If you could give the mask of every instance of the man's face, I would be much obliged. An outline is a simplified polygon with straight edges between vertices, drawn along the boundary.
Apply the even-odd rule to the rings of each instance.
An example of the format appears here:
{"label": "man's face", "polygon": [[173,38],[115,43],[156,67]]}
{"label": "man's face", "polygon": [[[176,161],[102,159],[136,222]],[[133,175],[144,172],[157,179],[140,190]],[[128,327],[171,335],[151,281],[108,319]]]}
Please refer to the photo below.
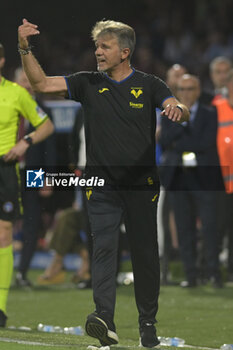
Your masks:
{"label": "man's face", "polygon": [[211,77],[213,84],[215,88],[221,88],[226,86],[226,82],[228,74],[231,68],[231,66],[226,62],[219,62],[218,64],[217,62],[211,72]]}
{"label": "man's face", "polygon": [[0,57],[0,72],[3,68],[5,63],[5,58],[4,57]]}
{"label": "man's face", "polygon": [[177,92],[180,102],[184,104],[189,108],[197,101],[200,95],[200,88],[198,80],[197,80],[193,78],[181,78],[178,84]]}
{"label": "man's face", "polygon": [[122,50],[120,49],[119,44],[117,38],[113,35],[106,35],[102,36],[99,36],[95,44],[96,44],[96,49],[95,53],[97,62],[97,67],[98,71],[103,71],[105,72],[113,69],[117,66],[122,62],[123,54]]}
{"label": "man's face", "polygon": [[186,69],[183,66],[177,65],[174,67],[170,68],[167,74],[167,77],[166,82],[168,86],[169,86],[173,93],[174,94],[176,94],[177,86],[178,82],[182,76],[186,73]]}

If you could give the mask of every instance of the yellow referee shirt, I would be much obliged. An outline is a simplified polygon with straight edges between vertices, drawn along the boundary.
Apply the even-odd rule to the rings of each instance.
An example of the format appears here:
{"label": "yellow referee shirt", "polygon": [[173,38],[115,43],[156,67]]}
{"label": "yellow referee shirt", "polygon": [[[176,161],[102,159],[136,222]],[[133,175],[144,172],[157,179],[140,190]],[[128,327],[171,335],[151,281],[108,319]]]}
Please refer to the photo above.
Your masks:
{"label": "yellow referee shirt", "polygon": [[36,102],[28,92],[27,90],[17,84],[5,79],[4,77],[1,77],[0,86],[0,156],[5,154],[16,144],[17,140],[17,135],[20,117],[21,115],[25,118],[36,128],[49,118],[44,111],[38,106]]}

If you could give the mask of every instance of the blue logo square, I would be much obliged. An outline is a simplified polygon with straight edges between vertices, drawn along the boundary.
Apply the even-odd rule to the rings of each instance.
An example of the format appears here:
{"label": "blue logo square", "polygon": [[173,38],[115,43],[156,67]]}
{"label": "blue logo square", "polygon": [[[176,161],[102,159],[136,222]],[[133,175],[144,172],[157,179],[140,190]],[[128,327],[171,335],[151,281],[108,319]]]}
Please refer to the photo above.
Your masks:
{"label": "blue logo square", "polygon": [[27,170],[26,173],[26,187],[36,188],[43,187],[44,185],[44,172],[41,167],[39,170]]}

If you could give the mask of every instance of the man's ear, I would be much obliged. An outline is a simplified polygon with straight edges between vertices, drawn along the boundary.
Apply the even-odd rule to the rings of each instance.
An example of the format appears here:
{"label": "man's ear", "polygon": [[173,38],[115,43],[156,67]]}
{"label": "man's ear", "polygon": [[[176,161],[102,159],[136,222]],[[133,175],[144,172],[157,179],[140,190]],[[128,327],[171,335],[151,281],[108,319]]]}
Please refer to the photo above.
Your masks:
{"label": "man's ear", "polygon": [[0,58],[0,69],[2,69],[4,67],[5,63],[5,57],[1,57],[3,58]]}
{"label": "man's ear", "polygon": [[125,48],[123,49],[122,50],[122,60],[126,60],[124,59],[129,58],[130,53],[130,49],[129,48]]}

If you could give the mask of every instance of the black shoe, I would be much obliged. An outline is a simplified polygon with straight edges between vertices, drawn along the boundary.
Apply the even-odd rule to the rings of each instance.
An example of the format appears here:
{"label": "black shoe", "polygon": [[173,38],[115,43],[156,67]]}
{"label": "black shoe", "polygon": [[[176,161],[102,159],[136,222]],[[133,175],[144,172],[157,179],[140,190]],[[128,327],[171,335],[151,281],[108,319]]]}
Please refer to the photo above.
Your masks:
{"label": "black shoe", "polygon": [[184,288],[194,288],[198,285],[197,284],[196,280],[192,280],[188,281],[184,280],[186,281],[182,281],[180,284],[181,287]]}
{"label": "black shoe", "polygon": [[119,340],[117,335],[115,332],[115,327],[114,323],[109,321],[110,320],[106,320],[106,316],[100,315],[95,312],[94,312],[87,317],[86,326],[85,324],[86,333],[90,336],[96,338],[100,341],[101,345],[104,346],[115,344],[117,344]]}
{"label": "black shoe", "polygon": [[26,278],[25,278],[21,272],[17,272],[16,274],[15,281],[15,285],[18,287],[32,287],[32,283]]}
{"label": "black shoe", "polygon": [[0,327],[5,327],[6,325],[7,317],[3,311],[1,309],[0,312]]}
{"label": "black shoe", "polygon": [[92,288],[91,279],[90,280],[86,280],[80,281],[80,282],[76,284],[76,288],[79,289],[90,289]]}
{"label": "black shoe", "polygon": [[156,329],[154,325],[154,324],[147,322],[149,323],[144,323],[141,325],[139,330],[140,334],[140,345],[144,347],[151,348],[158,346],[160,343],[160,342],[157,337],[156,333]]}

